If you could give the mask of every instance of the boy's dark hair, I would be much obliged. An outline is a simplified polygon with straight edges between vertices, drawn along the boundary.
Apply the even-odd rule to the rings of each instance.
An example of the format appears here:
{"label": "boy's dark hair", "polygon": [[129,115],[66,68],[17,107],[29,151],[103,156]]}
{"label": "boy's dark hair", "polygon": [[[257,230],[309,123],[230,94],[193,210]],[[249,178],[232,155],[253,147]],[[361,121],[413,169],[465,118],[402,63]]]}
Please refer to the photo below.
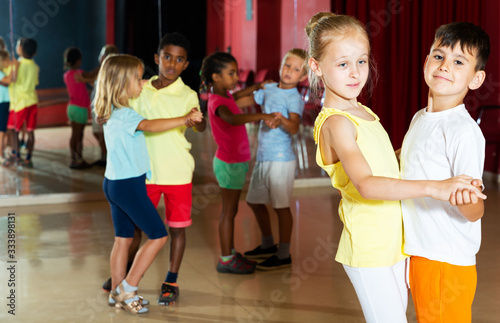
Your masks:
{"label": "boy's dark hair", "polygon": [[21,46],[23,54],[23,57],[30,59],[36,54],[37,48],[37,43],[34,39],[28,38],[21,38],[17,41],[19,41],[19,45]]}
{"label": "boy's dark hair", "polygon": [[465,48],[472,55],[476,57],[476,62],[475,71],[484,70],[490,53],[490,43],[488,34],[481,28],[471,23],[465,22],[454,22],[449,24],[443,25],[436,30],[434,43],[439,47],[444,46],[453,48],[459,42],[463,52]]}
{"label": "boy's dark hair", "polygon": [[212,74],[215,73],[219,74],[222,70],[227,64],[232,62],[236,62],[236,60],[231,54],[223,52],[216,52],[204,58],[201,69],[201,78],[203,82],[207,85],[213,83]]}
{"label": "boy's dark hair", "polygon": [[64,55],[64,67],[66,68],[70,68],[74,66],[77,61],[82,59],[82,54],[80,50],[76,47],[70,47],[65,50],[63,57]]}
{"label": "boy's dark hair", "polygon": [[184,48],[186,52],[188,57],[189,57],[190,51],[190,43],[188,39],[183,35],[177,32],[173,32],[175,33],[166,34],[160,41],[157,54],[159,55],[161,50],[166,46],[171,45],[172,45]]}

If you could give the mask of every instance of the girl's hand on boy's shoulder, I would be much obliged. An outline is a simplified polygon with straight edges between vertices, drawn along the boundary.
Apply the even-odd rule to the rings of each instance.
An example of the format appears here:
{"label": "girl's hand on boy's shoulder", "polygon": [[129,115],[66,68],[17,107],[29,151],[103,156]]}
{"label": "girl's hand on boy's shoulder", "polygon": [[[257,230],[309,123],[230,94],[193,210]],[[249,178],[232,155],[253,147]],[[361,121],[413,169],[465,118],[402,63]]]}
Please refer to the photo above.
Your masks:
{"label": "girl's hand on boy's shoulder", "polygon": [[271,83],[276,83],[273,80],[269,79],[270,80],[266,80],[260,83],[259,85],[259,89],[265,89],[265,85]]}

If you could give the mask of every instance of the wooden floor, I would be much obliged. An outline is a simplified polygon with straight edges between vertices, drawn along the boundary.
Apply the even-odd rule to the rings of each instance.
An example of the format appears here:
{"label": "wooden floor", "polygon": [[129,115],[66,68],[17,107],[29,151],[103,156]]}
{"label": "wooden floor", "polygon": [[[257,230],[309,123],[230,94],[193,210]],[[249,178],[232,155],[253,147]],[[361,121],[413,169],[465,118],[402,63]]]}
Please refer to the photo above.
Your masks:
{"label": "wooden floor", "polygon": [[[333,260],[342,227],[337,214],[339,194],[329,186],[295,188],[292,211],[295,219],[291,248],[293,268],[242,276],[216,273],[215,267],[220,253],[217,236],[218,220],[221,209],[220,194],[211,177],[208,152],[194,147],[209,147],[193,143],[193,153],[197,159],[196,188],[193,204],[193,225],[187,229],[187,247],[179,275],[181,297],[174,306],[163,307],[156,304],[160,286],[168,269],[169,248],[164,248],[140,283],[140,293],[151,302],[150,313],[142,317],[134,317],[121,310],[106,306],[106,295],[101,289],[101,285],[109,276],[109,255],[113,240],[113,231],[108,204],[99,197],[102,169],[96,168],[84,172],[70,171],[65,164],[63,149],[52,140],[45,142],[46,149],[38,149],[34,170],[1,170],[5,179],[7,173],[16,177],[17,193],[0,197],[0,248],[5,251],[0,254],[2,266],[0,273],[0,322],[55,322],[72,323],[95,322],[276,322],[364,322],[362,312],[354,291],[341,265]],[[478,285],[473,308],[473,322],[488,323],[500,323],[500,192],[496,183],[486,182],[486,213],[482,221],[483,237],[481,249],[477,257]],[[242,252],[259,245],[259,231],[255,220],[242,195],[236,225],[236,249]],[[15,214],[15,264],[7,262],[9,214]],[[302,183],[317,183],[322,177],[310,160],[310,175],[303,173]],[[63,200],[79,194],[96,199],[83,203],[67,203]],[[28,204],[30,199],[40,202],[53,203],[61,198],[63,203],[42,205],[16,205],[16,201]],[[409,323],[416,321],[411,299],[407,313]],[[68,131],[53,129],[50,133],[59,132],[58,141],[65,142]],[[9,281],[15,283],[15,298],[10,297]],[[15,307],[15,316],[8,313],[11,298]],[[51,160],[57,165],[43,164],[44,160]],[[86,156],[90,161],[93,155],[86,149]],[[14,264],[15,270],[8,270]],[[44,136],[39,134],[41,143]]]}

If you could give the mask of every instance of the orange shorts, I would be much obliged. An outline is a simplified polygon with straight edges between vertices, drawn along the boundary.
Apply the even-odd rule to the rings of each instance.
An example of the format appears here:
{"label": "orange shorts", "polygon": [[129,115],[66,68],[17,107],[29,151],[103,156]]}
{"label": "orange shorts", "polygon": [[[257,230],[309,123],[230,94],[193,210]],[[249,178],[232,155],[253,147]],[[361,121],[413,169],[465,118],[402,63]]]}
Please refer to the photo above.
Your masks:
{"label": "orange shorts", "polygon": [[410,260],[410,284],[412,296],[415,307],[418,323],[425,323],[433,322],[446,323],[470,323],[472,319],[471,314],[471,308],[473,301],[477,284],[477,277],[476,266],[459,266],[437,261],[430,260],[422,257],[412,256]]}
{"label": "orange shorts", "polygon": [[192,203],[192,183],[179,185],[165,185],[147,184],[146,187],[148,196],[156,208],[158,205],[162,194],[163,194],[165,205],[165,222],[169,227],[178,228],[182,228],[190,226],[192,223],[191,215]]}

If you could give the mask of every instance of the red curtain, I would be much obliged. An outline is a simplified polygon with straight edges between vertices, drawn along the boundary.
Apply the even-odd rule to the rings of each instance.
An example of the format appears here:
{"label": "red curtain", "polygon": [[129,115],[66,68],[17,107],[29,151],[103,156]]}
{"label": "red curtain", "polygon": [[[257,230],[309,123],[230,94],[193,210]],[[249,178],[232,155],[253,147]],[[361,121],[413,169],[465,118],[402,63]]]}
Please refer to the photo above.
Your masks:
{"label": "red curtain", "polygon": [[[480,11],[482,0],[473,1],[467,0],[412,0],[332,0],[332,12],[354,16],[366,24],[370,36],[373,56],[376,61],[379,74],[379,80],[371,98],[365,102],[380,118],[391,139],[395,149],[399,149],[412,117],[416,111],[426,106],[428,89],[423,79],[423,65],[433,40],[435,31],[440,25],[456,21],[466,21],[480,25]],[[477,106],[467,108],[474,110]]]}

